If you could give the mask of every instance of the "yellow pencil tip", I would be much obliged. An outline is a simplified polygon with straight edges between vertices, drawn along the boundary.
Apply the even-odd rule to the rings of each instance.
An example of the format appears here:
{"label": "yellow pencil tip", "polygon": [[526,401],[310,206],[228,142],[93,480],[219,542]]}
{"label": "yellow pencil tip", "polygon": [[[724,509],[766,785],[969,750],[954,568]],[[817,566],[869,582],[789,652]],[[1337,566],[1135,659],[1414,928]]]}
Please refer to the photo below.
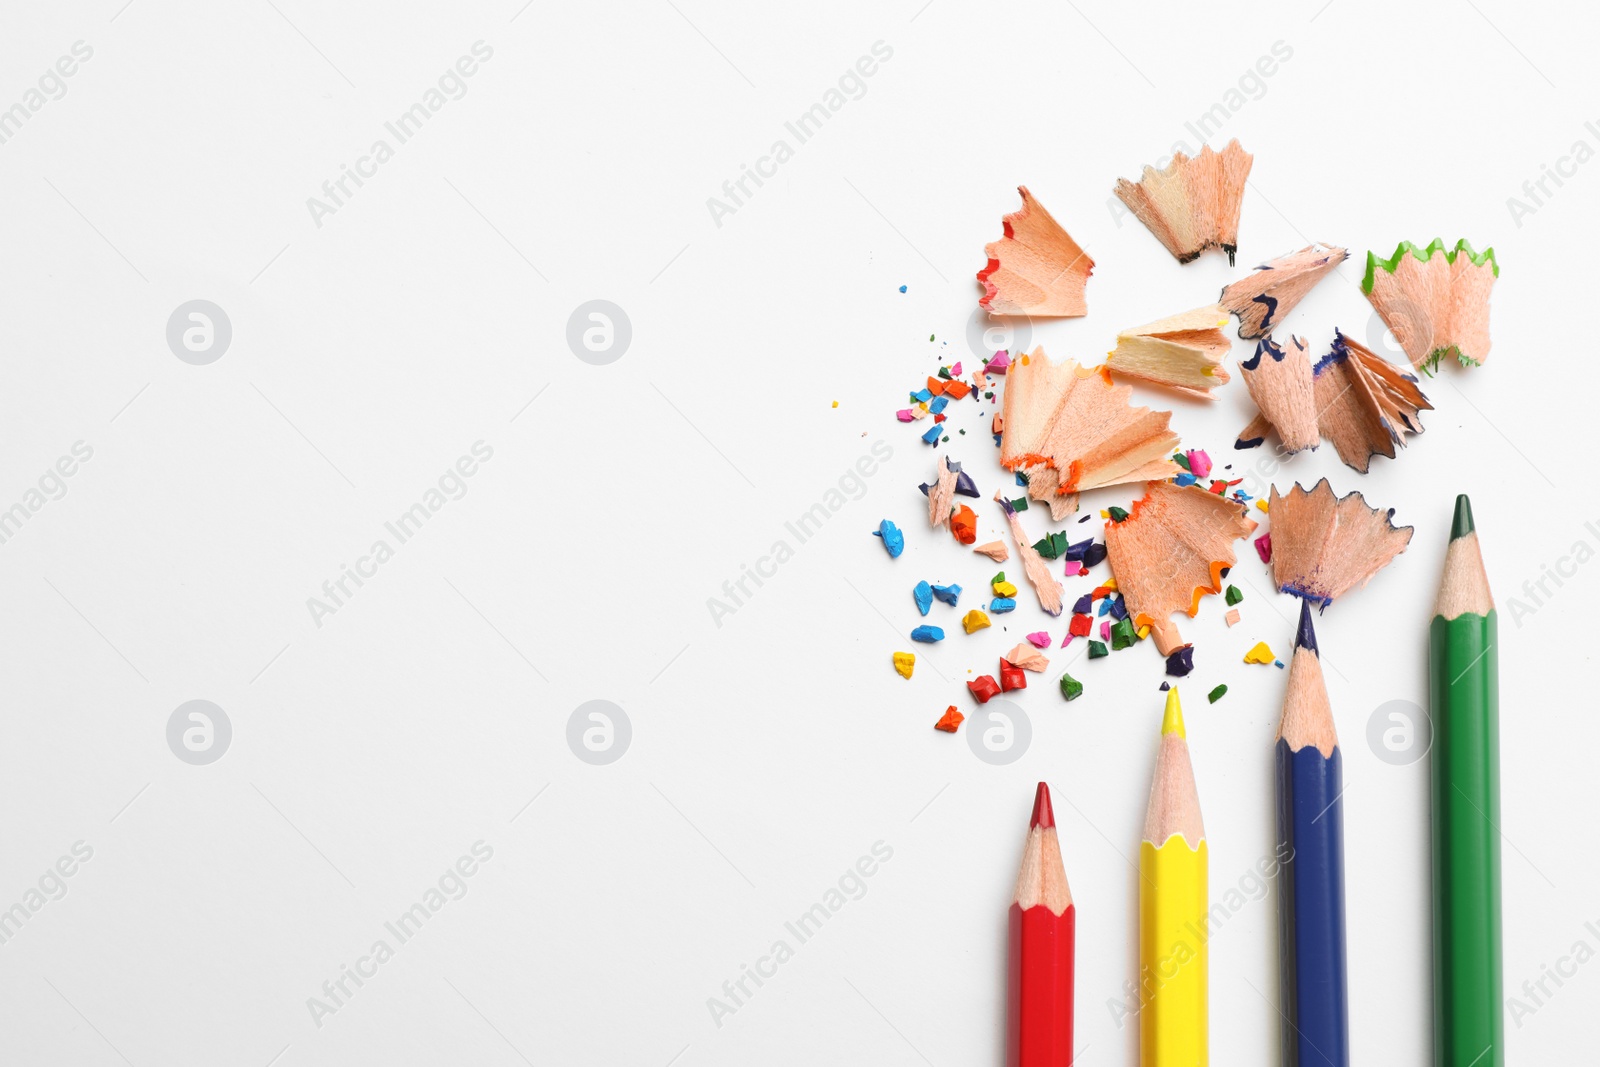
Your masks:
{"label": "yellow pencil tip", "polygon": [[1177,689],[1174,687],[1168,690],[1164,716],[1161,731],[1163,735],[1175,733],[1180,737],[1186,739],[1186,732],[1182,714],[1181,706]]}

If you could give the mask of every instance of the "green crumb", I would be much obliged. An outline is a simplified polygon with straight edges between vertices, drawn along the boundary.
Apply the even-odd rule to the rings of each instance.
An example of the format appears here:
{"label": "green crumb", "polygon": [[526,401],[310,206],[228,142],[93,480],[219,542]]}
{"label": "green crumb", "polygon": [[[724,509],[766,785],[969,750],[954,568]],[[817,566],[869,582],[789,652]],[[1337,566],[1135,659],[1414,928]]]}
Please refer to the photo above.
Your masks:
{"label": "green crumb", "polygon": [[1214,704],[1225,695],[1229,687],[1225,684],[1220,684],[1208,693],[1208,702]]}
{"label": "green crumb", "polygon": [[1063,674],[1060,680],[1060,688],[1065,701],[1071,701],[1082,695],[1083,689],[1082,683],[1073,678],[1068,674]]}
{"label": "green crumb", "polygon": [[1190,463],[1186,454],[1180,451],[1173,455],[1172,460],[1186,471],[1192,471]]}
{"label": "green crumb", "polygon": [[991,586],[1001,583],[1006,581],[1004,570],[997,572],[991,580]]}
{"label": "green crumb", "polygon": [[1113,506],[1108,509],[1108,513],[1112,521],[1119,523],[1125,520],[1128,516],[1128,512],[1122,508]]}
{"label": "green crumb", "polygon": [[1020,512],[1028,510],[1029,505],[1026,496],[1013,499],[1011,503],[1013,510]]}
{"label": "green crumb", "polygon": [[1065,533],[1060,532],[1054,532],[1034,543],[1033,548],[1039,553],[1042,558],[1052,560],[1059,558],[1069,546]]}
{"label": "green crumb", "polygon": [[1242,591],[1236,586],[1230,584],[1226,590],[1225,597],[1227,605],[1232,606],[1239,604],[1244,599]]}
{"label": "green crumb", "polygon": [[935,336],[934,334],[930,334],[929,341],[931,343],[935,340]]}
{"label": "green crumb", "polygon": [[1493,247],[1488,248],[1482,253],[1477,253],[1466,239],[1461,239],[1453,249],[1447,249],[1441,239],[1436,239],[1424,249],[1419,249],[1410,241],[1401,241],[1390,258],[1384,260],[1369,250],[1366,269],[1361,286],[1363,293],[1371,294],[1377,268],[1382,267],[1386,272],[1393,273],[1407,252],[1419,260],[1426,261],[1436,252],[1444,252],[1447,262],[1453,264],[1459,255],[1465,252],[1470,262],[1479,267],[1489,262],[1496,278],[1500,274]]}
{"label": "green crumb", "polygon": [[1110,654],[1105,644],[1096,640],[1091,640],[1089,644],[1088,658],[1092,659],[1101,658]]}
{"label": "green crumb", "polygon": [[1131,618],[1124,618],[1119,620],[1111,627],[1112,643],[1113,650],[1120,650],[1131,646],[1137,642],[1137,636]]}

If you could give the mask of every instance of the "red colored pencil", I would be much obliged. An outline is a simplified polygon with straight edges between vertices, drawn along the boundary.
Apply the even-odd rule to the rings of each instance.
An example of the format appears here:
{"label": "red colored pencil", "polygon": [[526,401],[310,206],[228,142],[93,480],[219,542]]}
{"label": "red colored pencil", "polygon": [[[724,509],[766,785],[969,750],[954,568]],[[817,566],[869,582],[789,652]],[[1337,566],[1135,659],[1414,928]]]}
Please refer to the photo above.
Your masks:
{"label": "red colored pencil", "polygon": [[1073,1002],[1075,913],[1059,849],[1048,785],[1039,783],[1014,898],[1009,911],[1008,1011],[1006,1064],[1010,1067],[1066,1067],[1073,1059]]}

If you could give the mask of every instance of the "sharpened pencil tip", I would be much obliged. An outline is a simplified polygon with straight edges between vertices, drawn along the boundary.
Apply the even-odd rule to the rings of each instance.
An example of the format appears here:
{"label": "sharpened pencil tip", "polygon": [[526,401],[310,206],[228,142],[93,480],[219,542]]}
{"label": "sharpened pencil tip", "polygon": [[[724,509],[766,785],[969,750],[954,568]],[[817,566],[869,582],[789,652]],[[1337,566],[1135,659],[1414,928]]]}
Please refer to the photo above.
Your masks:
{"label": "sharpened pencil tip", "polygon": [[1162,735],[1176,733],[1179,737],[1187,739],[1177,687],[1168,690],[1162,727]]}
{"label": "sharpened pencil tip", "polygon": [[1452,541],[1474,532],[1475,528],[1469,497],[1465,494],[1459,494],[1456,501],[1451,537]]}
{"label": "sharpened pencil tip", "polygon": [[1030,828],[1053,828],[1055,825],[1049,789],[1047,783],[1039,781],[1030,824]]}
{"label": "sharpened pencil tip", "polygon": [[1304,648],[1321,657],[1319,651],[1313,626],[1309,599],[1301,598],[1301,612],[1297,630],[1295,645],[1296,649]]}

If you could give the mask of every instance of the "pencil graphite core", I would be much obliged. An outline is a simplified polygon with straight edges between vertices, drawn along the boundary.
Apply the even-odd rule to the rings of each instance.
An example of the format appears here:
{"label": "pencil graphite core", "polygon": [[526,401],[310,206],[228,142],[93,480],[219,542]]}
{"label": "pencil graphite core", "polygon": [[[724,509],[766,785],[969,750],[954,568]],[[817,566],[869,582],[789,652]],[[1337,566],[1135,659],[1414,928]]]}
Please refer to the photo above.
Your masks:
{"label": "pencil graphite core", "polygon": [[1431,754],[1434,1022],[1435,1067],[1504,1067],[1499,816],[1497,617],[1490,596],[1468,504],[1463,496],[1458,502],[1438,608],[1430,628],[1430,704],[1434,736]]}

